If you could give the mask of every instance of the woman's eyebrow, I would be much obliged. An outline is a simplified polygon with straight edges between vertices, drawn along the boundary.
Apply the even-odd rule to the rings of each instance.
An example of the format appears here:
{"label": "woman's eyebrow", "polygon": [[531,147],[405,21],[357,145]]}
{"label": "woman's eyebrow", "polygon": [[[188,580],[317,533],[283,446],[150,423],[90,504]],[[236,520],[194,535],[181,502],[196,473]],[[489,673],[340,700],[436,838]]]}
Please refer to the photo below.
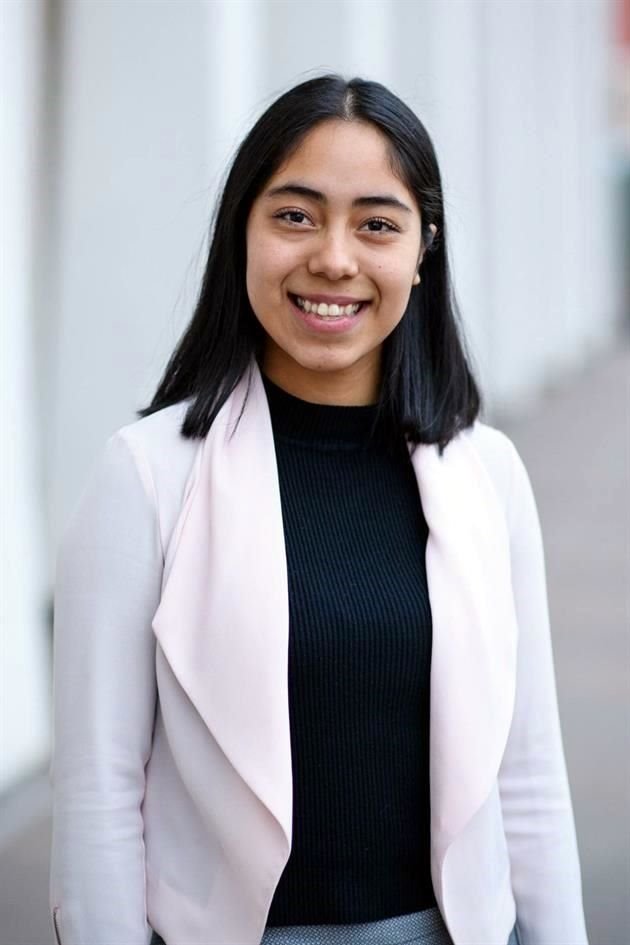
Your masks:
{"label": "woman's eyebrow", "polygon": [[[266,192],[265,197],[270,198],[281,195],[304,197],[309,198],[321,204],[327,204],[327,198],[323,193],[305,185],[297,183],[289,183],[272,188]],[[411,213],[412,209],[391,194],[382,194],[357,197],[352,202],[352,207],[388,206]]]}

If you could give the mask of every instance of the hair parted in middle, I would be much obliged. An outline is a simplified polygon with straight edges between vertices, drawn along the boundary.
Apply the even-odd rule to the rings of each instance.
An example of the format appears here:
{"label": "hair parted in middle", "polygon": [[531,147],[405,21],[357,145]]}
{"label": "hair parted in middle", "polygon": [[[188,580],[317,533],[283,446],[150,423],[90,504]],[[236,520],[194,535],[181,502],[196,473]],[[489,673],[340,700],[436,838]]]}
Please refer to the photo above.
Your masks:
{"label": "hair parted in middle", "polygon": [[[440,453],[457,433],[473,424],[482,407],[480,391],[471,370],[449,267],[441,176],[430,134],[412,110],[381,83],[357,78],[347,80],[335,73],[307,80],[285,92],[266,109],[238,147],[216,205],[207,262],[193,315],[167,364],[150,405],[137,412],[140,418],[190,398],[180,433],[187,438],[203,438],[226,400],[262,350],[265,336],[249,302],[246,286],[246,226],[252,205],[276,170],[293,154],[309,131],[327,119],[369,123],[381,132],[387,142],[392,170],[415,197],[422,219],[422,239],[425,250],[421,285],[413,285],[405,313],[382,346],[382,375],[378,419],[394,440],[402,433],[414,443],[439,443]],[[435,238],[429,226],[436,225]]]}

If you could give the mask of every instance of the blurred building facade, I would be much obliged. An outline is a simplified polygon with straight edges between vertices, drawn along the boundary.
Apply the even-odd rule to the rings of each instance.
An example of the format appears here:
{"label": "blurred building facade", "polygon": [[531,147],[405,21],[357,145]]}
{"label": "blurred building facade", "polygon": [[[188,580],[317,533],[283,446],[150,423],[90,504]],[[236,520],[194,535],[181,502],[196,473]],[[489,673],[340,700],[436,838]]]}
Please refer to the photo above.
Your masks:
{"label": "blurred building facade", "polygon": [[233,149],[256,118],[278,94],[304,79],[329,70],[383,81],[414,108],[434,140],[443,176],[455,282],[469,344],[491,413],[524,410],[545,388],[560,385],[612,342],[624,319],[620,261],[610,246],[615,227],[615,180],[624,134],[613,143],[609,112],[614,6],[609,0],[417,0],[324,0],[319,5],[302,0],[59,0],[4,0],[0,52],[3,99],[2,401],[5,432],[2,465],[2,601],[0,793],[45,761],[50,747],[49,612],[57,542],[91,467],[108,436],[145,405],[194,304],[215,196]]}

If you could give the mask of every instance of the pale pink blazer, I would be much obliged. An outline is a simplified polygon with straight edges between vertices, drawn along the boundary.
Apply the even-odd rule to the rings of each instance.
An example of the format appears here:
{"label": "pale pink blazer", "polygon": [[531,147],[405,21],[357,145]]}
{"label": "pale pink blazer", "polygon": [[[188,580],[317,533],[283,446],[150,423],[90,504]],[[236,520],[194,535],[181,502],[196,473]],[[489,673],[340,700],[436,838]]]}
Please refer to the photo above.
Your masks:
{"label": "pale pink blazer", "polygon": [[[204,440],[186,441],[178,433],[186,402],[125,426],[110,438],[60,543],[56,584],[54,666],[54,751],[51,769],[54,803],[50,893],[51,921],[60,945],[147,945],[154,927],[169,945],[254,945],[261,940],[274,891],[291,850],[292,782],[288,695],[288,587],[277,467],[268,405],[259,369],[253,364],[248,401],[234,433],[247,385],[245,378],[230,397]],[[430,768],[432,879],[439,907],[455,945],[505,945],[516,916],[522,945],[581,945],[586,942],[578,852],[557,707],[540,525],[528,475],[510,439],[480,421],[450,442],[441,459],[435,446],[409,447],[429,532],[425,559],[434,630],[431,670]]]}

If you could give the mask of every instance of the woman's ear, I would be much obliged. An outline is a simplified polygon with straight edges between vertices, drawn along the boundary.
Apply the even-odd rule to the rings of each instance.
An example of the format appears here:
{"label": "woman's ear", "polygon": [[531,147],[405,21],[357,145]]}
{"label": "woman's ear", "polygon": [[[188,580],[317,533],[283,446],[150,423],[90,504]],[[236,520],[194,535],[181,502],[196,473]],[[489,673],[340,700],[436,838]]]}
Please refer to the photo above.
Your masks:
{"label": "woman's ear", "polygon": [[414,286],[419,284],[421,280],[419,269],[421,265],[425,251],[430,247],[437,231],[437,226],[434,224],[430,224],[429,229],[431,233],[431,237],[426,244],[423,243],[416,267],[418,270],[414,276],[413,283]]}
{"label": "woman's ear", "polygon": [[432,244],[437,231],[437,226],[434,224],[430,224],[429,229],[431,234],[429,238],[423,247],[423,251],[427,250]]}
{"label": "woman's ear", "polygon": [[437,231],[437,226],[434,224],[430,224],[429,229],[431,234],[430,238],[425,242],[423,239],[420,254],[418,260],[417,266],[419,267],[423,259],[424,254],[429,248],[432,244]]}

